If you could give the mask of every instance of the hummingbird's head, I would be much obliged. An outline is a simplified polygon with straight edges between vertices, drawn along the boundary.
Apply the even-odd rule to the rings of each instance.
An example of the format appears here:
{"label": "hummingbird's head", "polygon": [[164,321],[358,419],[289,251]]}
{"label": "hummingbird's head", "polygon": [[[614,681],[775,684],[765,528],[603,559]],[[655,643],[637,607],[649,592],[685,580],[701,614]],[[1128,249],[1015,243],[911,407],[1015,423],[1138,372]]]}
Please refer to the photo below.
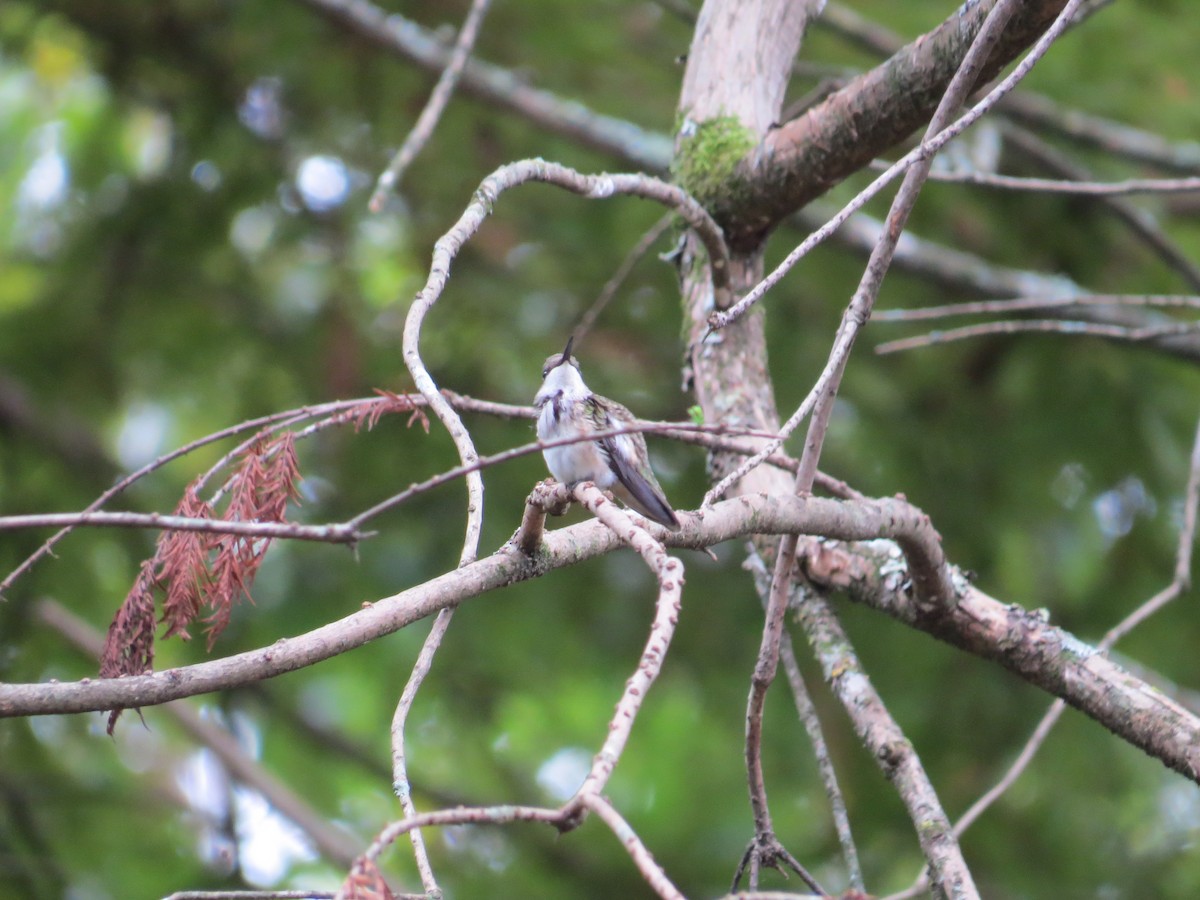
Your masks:
{"label": "hummingbird's head", "polygon": [[539,398],[562,392],[569,394],[587,394],[588,390],[580,374],[578,362],[570,355],[574,339],[572,336],[562,354],[555,354],[547,358],[542,368],[543,384],[538,393]]}

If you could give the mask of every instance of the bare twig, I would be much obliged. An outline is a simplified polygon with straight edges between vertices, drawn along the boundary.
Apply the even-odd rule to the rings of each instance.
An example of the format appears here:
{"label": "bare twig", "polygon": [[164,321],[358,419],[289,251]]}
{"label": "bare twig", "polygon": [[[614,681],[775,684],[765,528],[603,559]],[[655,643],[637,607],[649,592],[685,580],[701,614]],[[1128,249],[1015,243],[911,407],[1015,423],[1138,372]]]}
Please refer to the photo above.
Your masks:
{"label": "bare twig", "polygon": [[916,321],[964,315],[993,314],[1007,314],[1017,312],[1043,311],[1048,309],[1081,306],[1118,306],[1184,308],[1200,308],[1200,296],[1190,295],[1083,294],[1067,296],[1036,296],[968,302],[916,308],[880,310],[873,312],[874,321]]}
{"label": "bare twig", "polygon": [[1135,328],[1082,321],[1033,319],[994,322],[937,331],[926,334],[881,343],[874,349],[877,354],[882,355],[979,337],[1025,333],[1054,333],[1075,336],[1090,336],[1129,342],[1144,342],[1159,338],[1200,332],[1200,322],[1181,322]]}
{"label": "bare twig", "polygon": [[[926,139],[862,192],[829,222],[794,249],[776,269],[729,309],[716,312],[710,317],[710,328],[716,329],[727,326],[760,299],[796,262],[827,237],[846,219],[899,173],[919,164],[926,169],[933,154],[950,139],[971,125],[1023,79],[1067,26],[1081,0],[1071,0],[1056,19],[1011,73],[959,119]],[[806,398],[783,426],[779,443],[769,442],[755,455],[744,461],[707,492],[702,508],[720,496],[767,456],[772,454],[813,409],[819,399],[837,379],[861,322],[843,318],[849,325],[841,329],[827,364]],[[887,239],[889,259],[899,238],[898,233]]]}
{"label": "bare twig", "polygon": [[[1181,277],[1191,290],[1200,290],[1200,266],[1164,232],[1154,216],[1148,211],[1119,196],[1100,196],[1100,202],[1127,226],[1128,230]],[[1004,128],[1008,144],[1017,148],[1041,166],[1056,175],[1076,181],[1092,181],[1091,171],[1080,163],[1067,157],[1045,142],[1041,137],[1011,123]]]}
{"label": "bare twig", "polygon": [[971,172],[956,172],[944,171],[932,173],[930,179],[938,182],[961,183],[997,189],[1095,197],[1111,197],[1147,193],[1186,193],[1200,191],[1200,176],[1174,179],[1129,179],[1112,182],[1080,181],[1012,176],[975,171]]}
{"label": "bare twig", "polygon": [[[1084,289],[1064,275],[1044,273],[999,265],[974,254],[916,235],[911,229],[905,233],[897,246],[893,265],[920,278],[964,294],[992,297],[1033,296],[1058,297],[1085,293]],[[883,228],[883,222],[860,211],[848,219],[836,233],[835,241],[865,256],[869,255],[878,241]],[[829,203],[816,203],[797,214],[796,218],[804,228],[811,230],[821,227],[835,211]]]}
{"label": "bare twig", "polygon": [[[962,133],[992,108],[1023,79],[1069,24],[1069,18],[1060,13],[1054,23],[1047,29],[1013,71],[1001,81],[957,121],[925,139],[915,148],[890,167],[852,200],[829,222],[794,249],[776,269],[731,307],[713,313],[709,323],[713,330],[723,328],[742,315],[787,273],[804,256],[836,230],[844,220],[861,208],[890,182],[916,164],[928,159],[952,139]],[[1079,0],[1072,0],[1063,11],[1078,9]]]}
{"label": "bare twig", "polygon": [[[491,107],[512,111],[537,126],[653,171],[665,170],[671,157],[671,140],[664,135],[647,131],[629,122],[599,114],[580,104],[528,85],[518,74],[473,58],[464,67],[458,91],[483,100]],[[343,28],[388,51],[440,74],[448,65],[452,51],[429,30],[393,11],[363,0],[301,0],[306,4]]]}
{"label": "bare twig", "polygon": [[[519,805],[506,805],[490,807],[460,807],[416,814],[394,822],[382,830],[358,859],[374,862],[390,844],[402,835],[414,829],[467,824],[481,825],[486,824],[496,825],[517,822],[539,822],[557,827],[562,818],[562,811],[554,809]],[[336,896],[340,900],[345,895],[340,890]]]}
{"label": "bare twig", "polygon": [[856,845],[853,838],[847,809],[817,711],[812,701],[799,666],[791,640],[787,638],[781,644],[781,658],[799,718],[804,726],[814,753],[823,785],[830,804],[832,816],[846,866],[850,889],[865,894],[865,885]]}
{"label": "bare twig", "polygon": [[[1098,651],[1105,652],[1136,627],[1188,590],[1191,584],[1191,565],[1196,535],[1198,509],[1200,505],[1200,424],[1198,424],[1191,454],[1188,479],[1184,497],[1183,520],[1177,540],[1175,568],[1171,582],[1162,590],[1142,604],[1107,632],[1097,646]],[[1051,704],[1013,762],[998,782],[976,800],[955,823],[954,832],[959,837],[1010,788],[1028,767],[1067,707],[1061,697]],[[928,874],[923,871],[909,888],[891,895],[885,900],[903,900],[921,895],[928,887]]]}
{"label": "bare twig", "polygon": [[1026,124],[1038,133],[1061,135],[1086,146],[1097,148],[1111,155],[1125,158],[1133,162],[1187,175],[1200,171],[1200,141],[1170,142],[1160,135],[1074,109],[1065,108],[1046,97],[1022,94],[1009,97],[1001,108],[1008,118]]}
{"label": "bare twig", "polygon": [[[188,704],[181,702],[166,703],[164,709],[193,740],[211,750],[237,780],[259,792],[275,808],[300,828],[327,859],[339,866],[349,866],[358,853],[359,843],[349,834],[331,825],[327,818],[250,756],[233,735],[210,719],[203,718]],[[93,660],[100,656],[104,642],[102,634],[54,600],[42,599],[35,606],[36,617]]]}
{"label": "bare twig", "polygon": [[[434,656],[440,647],[451,621],[454,608],[444,608],[438,612],[431,630],[426,638],[408,679],[394,713],[390,731],[391,737],[393,789],[407,818],[417,814],[407,770],[405,727],[408,716],[419,689],[432,666]],[[409,834],[419,875],[427,896],[437,896],[441,893],[419,828],[413,828]]]}
{"label": "bare twig", "polygon": [[382,210],[388,194],[398,182],[404,172],[428,141],[454,90],[472,50],[490,0],[473,0],[470,9],[456,40],[450,57],[426,105],[400,148],[379,178],[368,205],[371,212],[377,213]]}
{"label": "bare twig", "polygon": [[356,543],[368,536],[353,526],[342,524],[308,525],[286,522],[270,522],[193,518],[155,513],[111,512],[79,512],[73,513],[39,514],[0,517],[0,532],[5,531],[54,527],[76,527],[80,526],[167,530],[231,534],[247,536],[281,538],[334,543]]}
{"label": "bare twig", "polygon": [[581,802],[607,825],[627,851],[650,887],[663,900],[683,900],[684,896],[669,879],[661,867],[654,861],[653,857],[639,836],[608,800],[600,794],[590,793],[581,798]]}
{"label": "bare twig", "polygon": [[[721,426],[698,425],[682,422],[639,422],[632,426],[610,429],[546,441],[536,441],[476,459],[472,462],[455,467],[409,487],[360,513],[347,523],[347,527],[361,527],[364,523],[420,494],[471,473],[476,473],[500,463],[555,447],[596,440],[607,437],[633,433],[659,433],[680,439],[689,434],[703,434],[716,441],[722,435],[774,437],[757,432]],[[748,452],[747,448],[739,448],[735,445],[734,452]]]}
{"label": "bare twig", "polygon": [[662,217],[650,228],[630,251],[609,280],[604,286],[590,308],[586,311],[572,331],[578,346],[583,340],[600,314],[611,300],[637,264],[675,220],[675,215],[668,213]]}
{"label": "bare twig", "polygon": [[649,637],[634,673],[627,681],[609,725],[607,737],[594,759],[592,767],[576,796],[601,795],[624,748],[641,705],[661,670],[678,620],[685,570],[680,560],[667,554],[663,545],[610,500],[593,484],[585,482],[574,488],[573,496],[627,545],[640,555],[658,582],[659,590]]}
{"label": "bare twig", "polygon": [[[470,433],[447,399],[440,393],[420,354],[421,328],[425,317],[441,295],[448,279],[452,260],[473,230],[463,224],[477,204],[472,204],[454,228],[436,242],[427,281],[415,297],[406,317],[402,340],[403,358],[416,386],[450,434],[464,468],[468,495],[466,528],[459,560],[460,568],[476,561],[483,520],[484,483],[477,466],[479,456]],[[412,816],[415,812],[406,766],[405,731],[407,715],[452,618],[454,607],[449,605],[439,609],[435,625],[427,639],[399,700],[393,718],[391,732],[394,788],[407,815]],[[411,840],[422,880],[427,892],[437,897],[440,892],[419,831],[413,831]],[[477,223],[482,221],[483,215],[477,215]]]}
{"label": "bare twig", "polygon": [[295,890],[244,890],[222,891],[197,891],[185,890],[171,893],[163,900],[332,900],[336,896],[334,892],[318,890],[311,891]]}

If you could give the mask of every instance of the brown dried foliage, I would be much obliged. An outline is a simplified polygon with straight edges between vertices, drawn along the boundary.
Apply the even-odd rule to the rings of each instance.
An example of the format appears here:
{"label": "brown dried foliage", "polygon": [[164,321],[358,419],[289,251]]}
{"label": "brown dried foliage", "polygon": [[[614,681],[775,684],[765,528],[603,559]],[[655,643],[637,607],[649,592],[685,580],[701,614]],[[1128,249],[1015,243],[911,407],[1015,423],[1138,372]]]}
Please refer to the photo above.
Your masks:
{"label": "brown dried foliage", "polygon": [[[241,467],[236,474],[226,517],[232,520],[266,522],[284,522],[287,502],[298,497],[295,485],[299,475],[295,452],[295,435],[288,431],[270,442],[256,442],[244,453]],[[220,535],[215,542],[215,557],[211,570],[212,588],[205,600],[211,611],[205,620],[208,624],[208,649],[211,650],[217,636],[228,625],[235,602],[243,594],[251,600],[249,589],[271,542],[269,538],[256,538],[233,535]]]}
{"label": "brown dried foliage", "polygon": [[[141,572],[110,627],[101,660],[101,677],[141,674],[152,669],[155,624],[155,591],[164,592],[162,621],[166,624],[165,638],[174,635],[189,639],[188,627],[207,609],[208,649],[229,622],[233,605],[243,593],[249,598],[250,587],[271,540],[226,534],[168,530],[160,536],[154,556],[142,564]],[[296,484],[300,477],[296,458],[294,433],[287,431],[273,440],[257,440],[242,453],[239,468],[231,478],[232,489],[225,517],[239,522],[284,522],[287,504],[298,497]],[[189,485],[174,514],[192,518],[214,518],[213,508],[197,496],[197,484]]]}
{"label": "brown dried foliage", "polygon": [[[157,579],[158,585],[166,590],[163,608],[163,620],[167,625],[166,638],[177,635],[186,640],[191,639],[186,627],[198,616],[212,583],[207,561],[218,537],[212,534],[201,532],[167,531],[160,537],[156,557],[161,566]],[[197,498],[195,485],[189,485],[175,511],[176,515],[197,518],[212,518],[212,507]]]}
{"label": "brown dried foliage", "polygon": [[427,435],[429,431],[429,420],[423,409],[409,396],[396,393],[382,389],[376,388],[375,392],[380,399],[361,405],[354,415],[355,429],[359,432],[364,426],[371,431],[384,414],[410,412],[407,425],[410,429],[414,423],[419,421]]}
{"label": "brown dried foliage", "polygon": [[347,900],[395,900],[395,895],[390,889],[374,861],[364,857],[358,857],[341,889],[341,895]]}
{"label": "brown dried foliage", "polygon": [[[271,539],[205,532],[167,530],[160,536],[154,556],[144,562],[137,579],[110,626],[100,662],[100,675],[107,678],[141,674],[152,670],[155,632],[155,593],[162,591],[164,635],[191,639],[187,628],[205,613],[209,651],[230,620],[233,607],[242,594],[251,600],[249,590],[270,544]],[[298,498],[297,484],[299,477],[294,432],[286,431],[271,440],[265,431],[241,453],[238,469],[229,479],[230,495],[224,518],[232,521],[284,523],[287,505]],[[430,421],[413,397],[377,389],[379,399],[361,404],[349,417],[357,430],[373,428],[385,413],[409,413],[408,428],[418,421],[428,434]],[[179,517],[215,519],[213,506],[198,497],[203,478],[188,486],[173,513]],[[362,897],[391,897],[391,893],[358,894]],[[119,712],[114,710],[109,721],[110,734]]]}
{"label": "brown dried foliage", "polygon": [[[143,563],[137,579],[108,629],[101,659],[100,676],[105,678],[144,673],[152,669],[154,654],[154,635],[156,624],[154,599],[155,577],[155,559],[150,559]],[[115,709],[109,713],[107,731],[111,735],[120,711]]]}

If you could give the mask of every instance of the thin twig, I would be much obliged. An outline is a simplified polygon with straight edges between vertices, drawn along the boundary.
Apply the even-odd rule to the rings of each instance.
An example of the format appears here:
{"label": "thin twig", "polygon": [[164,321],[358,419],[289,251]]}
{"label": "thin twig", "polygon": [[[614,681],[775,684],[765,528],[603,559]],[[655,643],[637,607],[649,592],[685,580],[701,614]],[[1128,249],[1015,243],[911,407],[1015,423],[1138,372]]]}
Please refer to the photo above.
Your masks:
{"label": "thin twig", "polygon": [[[274,807],[300,828],[327,859],[337,865],[348,866],[358,853],[358,842],[348,833],[330,824],[328,818],[313,808],[303,797],[264,768],[260,762],[249,755],[235,736],[210,719],[203,718],[187,703],[177,701],[163,705],[164,709],[193,740],[212,751],[225,767],[237,780],[259,792]],[[103,650],[104,638],[99,631],[54,600],[42,599],[33,607],[37,618],[92,660],[98,658]]]}
{"label": "thin twig", "polygon": [[[782,263],[733,306],[714,313],[710,318],[710,329],[715,330],[725,327],[746,312],[802,258],[831,235],[848,218],[901,174],[921,161],[928,159],[947,143],[970,127],[990,110],[1024,78],[1070,23],[1061,13],[1012,71],[957,121],[922,142],[883,173],[853,199],[822,228],[812,234],[789,254]],[[1080,0],[1072,0],[1065,9],[1077,10]]]}
{"label": "thin twig", "polygon": [[1082,321],[1033,319],[995,322],[936,331],[923,335],[880,343],[875,349],[876,354],[883,355],[979,337],[1025,333],[1054,333],[1075,336],[1090,336],[1122,341],[1143,342],[1158,338],[1200,332],[1200,322],[1181,322],[1135,328]]}
{"label": "thin twig", "polygon": [[[469,431],[449,402],[439,391],[420,354],[421,328],[425,317],[441,295],[448,280],[452,260],[472,232],[463,226],[471,207],[458,224],[436,242],[427,281],[415,297],[406,317],[402,339],[402,355],[414,382],[452,438],[464,470],[467,488],[467,521],[459,562],[460,568],[476,561],[482,529],[484,506],[484,484],[478,468],[471,468],[478,463],[479,455]],[[439,609],[435,626],[423,646],[421,654],[403,690],[394,714],[391,729],[394,788],[406,813],[410,818],[415,812],[406,766],[405,735],[407,716],[419,688],[453,616],[453,605]],[[413,833],[411,840],[422,880],[427,892],[434,896],[440,894],[421,835],[418,831]]]}
{"label": "thin twig", "polygon": [[[1187,591],[1191,584],[1191,566],[1196,535],[1198,509],[1200,505],[1200,422],[1198,422],[1191,455],[1183,509],[1183,520],[1177,540],[1175,566],[1171,582],[1162,590],[1135,609],[1107,632],[1096,647],[1101,652],[1107,651],[1140,624]],[[976,800],[954,824],[954,834],[959,837],[1016,782],[1028,767],[1067,707],[1065,701],[1059,697],[1051,704],[1013,762],[998,782]],[[906,900],[924,893],[928,885],[928,875],[924,870],[909,888],[888,896],[885,900]]]}
{"label": "thin twig", "polygon": [[957,316],[1038,311],[1078,306],[1117,306],[1183,308],[1200,308],[1200,295],[1085,294],[1069,296],[1036,296],[967,302],[926,307],[877,310],[872,315],[873,321],[916,321]]}
{"label": "thin twig", "polygon": [[695,425],[690,423],[638,422],[633,425],[555,439],[550,441],[535,441],[491,455],[480,457],[472,462],[455,467],[409,487],[362,512],[346,523],[347,527],[361,527],[364,523],[420,494],[469,474],[479,472],[494,465],[551,448],[633,433],[659,433],[679,437],[690,432],[698,434],[773,437],[762,433],[716,425]]}
{"label": "thin twig", "polygon": [[79,512],[74,513],[40,514],[0,517],[0,531],[54,527],[75,527],[79,526],[166,530],[232,534],[248,536],[282,538],[334,543],[357,543],[367,536],[354,527],[342,524],[308,525],[286,522],[265,522],[193,518],[155,513],[146,514],[129,512]]}
{"label": "thin twig", "polygon": [[1064,136],[1075,142],[1136,163],[1188,175],[1200,171],[1200,142],[1192,141],[1172,142],[1157,134],[1075,109],[1066,108],[1043,96],[1023,94],[1010,96],[1000,108],[1006,117],[1025,124],[1038,133]]}
{"label": "thin twig", "polygon": [[791,639],[782,641],[781,654],[785,675],[791,689],[798,716],[805,728],[816,759],[821,779],[831,807],[831,813],[847,870],[849,887],[865,895],[865,884],[845,802],[824,734],[820,719],[802,675]]}
{"label": "thin twig", "polygon": [[593,483],[585,482],[574,487],[573,496],[628,546],[640,555],[657,580],[659,589],[649,636],[634,673],[629,678],[612,717],[604,743],[594,759],[592,767],[578,792],[578,796],[601,795],[621,755],[644,699],[660,672],[671,642],[680,611],[684,572],[683,563],[677,558],[669,555],[662,544],[605,496]]}
{"label": "thin twig", "polygon": [[[1127,226],[1130,232],[1144,244],[1183,279],[1191,290],[1200,290],[1200,266],[1169,236],[1165,233],[1153,215],[1147,210],[1122,197],[1100,197],[1101,204]],[[1056,175],[1078,181],[1092,181],[1091,173],[1088,168],[1077,161],[1069,158],[1048,144],[1042,137],[1016,125],[1009,124],[1003,128],[1007,142]]]}
{"label": "thin twig", "polygon": [[[599,114],[580,103],[532,86],[518,73],[473,58],[468,61],[459,83],[458,92],[479,98],[491,108],[510,111],[536,126],[629,162],[634,166],[654,171],[665,171],[671,159],[672,140],[664,134],[648,131],[630,122]],[[342,28],[386,50],[430,71],[441,73],[447,67],[452,51],[434,33],[390,8],[386,9],[365,0],[301,0]]]}
{"label": "thin twig", "polygon": [[416,123],[387,167],[380,175],[368,205],[371,212],[378,213],[383,209],[388,194],[398,182],[404,172],[428,141],[448,103],[474,46],[489,0],[472,0],[471,7],[458,35],[449,60]]}
{"label": "thin twig", "polygon": [[[1031,296],[1075,296],[1086,292],[1068,276],[1002,266],[976,255],[918,235],[910,228],[897,246],[893,265],[921,278],[960,293],[990,297]],[[873,249],[883,228],[883,222],[860,211],[845,222],[833,240],[867,257]],[[836,211],[830,203],[816,202],[795,215],[800,226],[810,231],[819,228]]]}
{"label": "thin twig", "polygon": [[[407,770],[405,731],[406,722],[419,689],[432,666],[433,660],[451,623],[453,607],[440,610],[415,662],[394,713],[390,731],[391,736],[393,789],[407,818],[417,814]],[[420,829],[415,828],[408,832],[418,871],[427,896],[439,896],[440,891]]]}
{"label": "thin twig", "polygon": [[634,267],[675,220],[673,212],[663,216],[650,228],[630,251],[609,280],[604,286],[590,308],[586,311],[572,331],[578,346],[587,334],[600,314],[626,280]]}
{"label": "thin twig", "polygon": [[306,891],[300,890],[244,890],[222,891],[185,890],[171,893],[163,900],[333,900],[335,893],[321,890]]}
{"label": "thin twig", "polygon": [[[748,310],[804,256],[827,237],[897,175],[917,165],[927,168],[932,155],[953,137],[968,128],[1023,79],[1068,25],[1081,0],[1070,0],[1053,24],[1047,29],[1013,71],[959,119],[931,136],[927,133],[921,144],[889,169],[848,204],[824,226],[795,248],[781,264],[732,307],[714,313],[710,318],[710,329],[715,330],[726,326]],[[705,508],[778,448],[812,410],[818,399],[824,395],[844,362],[860,326],[852,323],[848,327],[839,329],[839,336],[824,368],[810,392],[780,430],[780,441],[766,443],[759,452],[736,467],[707,492],[701,507]],[[899,234],[889,240],[893,253]]]}
{"label": "thin twig", "polygon": [[627,851],[649,886],[663,900],[683,900],[684,896],[670,880],[663,869],[658,865],[640,837],[607,799],[599,794],[587,794],[581,801],[589,810],[594,812],[607,825]]}
{"label": "thin twig", "polygon": [[1127,179],[1113,182],[1081,181],[1013,176],[976,171],[959,172],[949,171],[931,172],[930,180],[941,182],[967,184],[984,187],[1008,190],[1096,197],[1109,197],[1148,193],[1186,193],[1200,191],[1200,177],[1190,177],[1174,179]]}

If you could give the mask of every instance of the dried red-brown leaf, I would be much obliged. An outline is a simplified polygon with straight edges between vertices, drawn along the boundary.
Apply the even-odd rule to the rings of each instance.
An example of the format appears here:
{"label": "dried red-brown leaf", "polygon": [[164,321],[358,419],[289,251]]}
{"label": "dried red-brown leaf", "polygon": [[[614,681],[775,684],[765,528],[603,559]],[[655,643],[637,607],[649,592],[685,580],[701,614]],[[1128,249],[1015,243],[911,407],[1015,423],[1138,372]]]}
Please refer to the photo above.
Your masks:
{"label": "dried red-brown leaf", "polygon": [[[287,504],[298,497],[297,483],[300,477],[295,448],[295,435],[291,432],[286,432],[270,442],[256,442],[246,450],[235,478],[226,515],[230,520],[268,522],[285,522]],[[210,651],[216,638],[229,623],[235,602],[243,595],[252,602],[250,588],[270,544],[270,539],[228,535],[222,535],[213,543],[216,551],[207,599],[210,612],[205,620],[208,624],[208,646]]]}
{"label": "dried red-brown leaf", "polygon": [[395,895],[390,889],[375,863],[371,860],[360,857],[355,862],[341,890],[341,895],[347,900],[395,900]]}
{"label": "dried red-brown leaf", "polygon": [[[166,590],[162,620],[168,626],[164,637],[178,635],[186,640],[190,639],[187,628],[198,616],[210,593],[212,581],[208,566],[211,552],[217,542],[212,533],[177,531],[168,531],[160,538],[156,555],[159,567],[157,580]],[[189,486],[175,511],[176,515],[210,520],[213,516],[211,507],[197,497],[194,486]]]}
{"label": "dried red-brown leaf", "polygon": [[249,538],[228,535],[223,537],[213,566],[207,602],[210,613],[204,618],[207,625],[207,648],[211,650],[216,639],[230,621],[233,607],[240,596],[245,595],[252,603],[249,588],[257,571],[260,559],[244,549],[254,542]]}
{"label": "dried red-brown leaf", "polygon": [[[106,678],[143,674],[152,670],[154,654],[154,638],[156,623],[154,600],[155,577],[154,572],[155,564],[152,558],[143,563],[138,577],[109,627],[100,661],[100,676]],[[110,712],[107,729],[110,736],[121,711],[115,710]]]}
{"label": "dried red-brown leaf", "polygon": [[264,478],[258,488],[256,520],[268,522],[283,522],[286,518],[286,509],[288,502],[298,499],[299,492],[296,486],[300,476],[295,447],[295,434],[290,431],[286,431],[263,449],[262,455],[265,461],[263,466]]}
{"label": "dried red-brown leaf", "polygon": [[429,433],[429,421],[423,409],[410,397],[382,389],[373,389],[380,399],[363,404],[356,410],[354,418],[356,431],[360,431],[365,423],[368,430],[372,430],[384,414],[410,412],[407,427],[411,427],[415,421],[420,421],[426,433]]}

